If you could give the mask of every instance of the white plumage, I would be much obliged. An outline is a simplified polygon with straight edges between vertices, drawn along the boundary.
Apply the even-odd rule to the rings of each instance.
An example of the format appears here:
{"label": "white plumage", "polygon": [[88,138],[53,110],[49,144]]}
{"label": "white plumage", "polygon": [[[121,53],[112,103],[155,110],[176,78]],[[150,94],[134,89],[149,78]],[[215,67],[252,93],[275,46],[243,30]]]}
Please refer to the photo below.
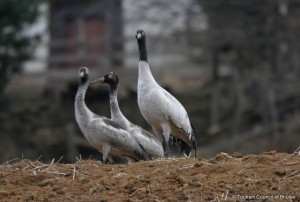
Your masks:
{"label": "white plumage", "polygon": [[88,68],[84,67],[79,70],[80,81],[79,86],[75,100],[75,117],[78,124],[82,132],[90,144],[96,149],[103,154],[103,162],[104,164],[108,155],[122,155],[131,158],[135,160],[146,159],[147,157],[145,153],[136,141],[127,130],[117,123],[105,117],[97,115],[89,110],[85,103],[85,95],[89,85],[89,79]]}
{"label": "white plumage", "polygon": [[91,84],[94,83],[106,83],[110,85],[109,94],[110,103],[111,119],[125,128],[140,145],[149,156],[151,158],[159,157],[163,157],[164,155],[163,149],[161,144],[159,140],[153,135],[140,127],[132,123],[124,116],[119,107],[118,102],[117,95],[119,83],[119,79],[116,73],[110,72],[112,73],[107,74],[103,77],[91,82]]}
{"label": "white plumage", "polygon": [[138,96],[138,104],[141,112],[143,116],[146,120],[151,126],[154,132],[163,144],[166,154],[168,157],[169,150],[169,146],[168,146],[170,135],[174,136],[174,137],[183,141],[182,148],[188,156],[191,148],[196,148],[195,132],[191,124],[187,113],[185,109],[182,105],[177,99],[164,89],[158,85],[153,77],[147,60],[146,39],[145,32],[142,30],[138,30],[136,36],[138,44],[139,52],[140,56],[138,66],[139,67],[137,92]]}

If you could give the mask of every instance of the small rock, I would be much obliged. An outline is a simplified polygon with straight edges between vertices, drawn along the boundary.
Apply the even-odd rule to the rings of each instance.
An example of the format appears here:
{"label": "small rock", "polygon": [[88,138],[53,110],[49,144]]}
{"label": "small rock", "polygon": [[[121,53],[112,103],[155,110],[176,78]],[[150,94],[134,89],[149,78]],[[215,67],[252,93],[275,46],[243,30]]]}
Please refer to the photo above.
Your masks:
{"label": "small rock", "polygon": [[109,195],[114,195],[116,193],[112,190],[111,190],[106,193]]}
{"label": "small rock", "polygon": [[189,185],[195,187],[202,187],[203,186],[201,182],[197,181],[198,182],[190,182]]}
{"label": "small rock", "polygon": [[204,163],[198,162],[194,164],[194,167],[201,167],[203,164]]}
{"label": "small rock", "polygon": [[52,185],[52,183],[50,179],[46,179],[42,181],[37,184],[41,187],[43,187],[48,185]]}
{"label": "small rock", "polygon": [[229,156],[231,156],[235,158],[241,158],[244,156],[239,152],[234,152]]}
{"label": "small rock", "polygon": [[184,185],[186,182],[185,178],[181,176],[179,176],[178,175],[177,180],[179,183],[179,184]]}
{"label": "small rock", "polygon": [[174,172],[169,173],[166,177],[166,179],[177,179],[178,175],[179,177],[178,173]]}
{"label": "small rock", "polygon": [[283,176],[286,175],[286,170],[278,170],[274,171],[274,175],[275,174],[279,176]]}

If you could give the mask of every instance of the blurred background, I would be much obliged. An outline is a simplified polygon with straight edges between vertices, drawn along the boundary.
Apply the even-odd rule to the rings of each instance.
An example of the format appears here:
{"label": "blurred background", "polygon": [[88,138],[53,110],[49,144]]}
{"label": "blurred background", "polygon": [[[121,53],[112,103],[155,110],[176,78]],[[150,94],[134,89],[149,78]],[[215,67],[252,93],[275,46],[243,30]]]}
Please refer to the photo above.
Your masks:
{"label": "blurred background", "polygon": [[[185,107],[198,133],[198,155],[208,158],[220,152],[240,152],[244,154],[274,150],[293,153],[300,144],[300,41],[300,2],[296,0],[254,0],[250,1],[230,0],[175,0],[171,1],[153,0],[144,1],[124,0],[25,0],[0,0],[0,163],[16,158],[39,159],[45,161],[62,158],[62,162],[72,162],[79,158],[92,158],[101,159],[101,155],[86,142],[75,121],[74,112],[74,100],[78,84],[78,67],[83,66],[90,67],[92,80],[111,71],[118,72],[120,79],[119,100],[121,109],[128,119],[148,130],[153,132],[139,112],[136,95],[138,54],[135,34],[137,29],[143,28],[147,35],[148,56],[151,69],[157,81],[177,98]],[[109,117],[108,86],[100,85],[88,89],[86,100],[88,107],[96,113]]]}

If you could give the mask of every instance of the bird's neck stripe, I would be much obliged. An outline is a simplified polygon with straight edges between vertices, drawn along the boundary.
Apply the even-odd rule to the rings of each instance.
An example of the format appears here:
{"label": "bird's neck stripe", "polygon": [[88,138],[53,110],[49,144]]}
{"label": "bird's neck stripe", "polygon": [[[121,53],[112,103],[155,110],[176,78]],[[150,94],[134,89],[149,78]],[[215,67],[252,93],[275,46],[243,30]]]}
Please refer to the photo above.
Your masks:
{"label": "bird's neck stripe", "polygon": [[142,61],[146,61],[146,62],[148,61],[147,56],[146,42],[144,41],[138,41],[139,52],[140,56],[139,60]]}

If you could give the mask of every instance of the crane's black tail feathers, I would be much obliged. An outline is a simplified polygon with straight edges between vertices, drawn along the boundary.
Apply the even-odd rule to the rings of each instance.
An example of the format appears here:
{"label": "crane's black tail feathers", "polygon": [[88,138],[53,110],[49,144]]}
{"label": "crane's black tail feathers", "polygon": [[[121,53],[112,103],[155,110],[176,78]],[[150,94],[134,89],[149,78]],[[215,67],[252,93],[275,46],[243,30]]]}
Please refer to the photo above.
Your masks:
{"label": "crane's black tail feathers", "polygon": [[197,155],[197,142],[196,135],[196,131],[192,123],[191,122],[192,131],[192,135],[191,139],[193,147],[193,148],[195,151],[195,159]]}
{"label": "crane's black tail feathers", "polygon": [[183,153],[188,156],[190,155],[192,149],[196,150],[195,151],[195,159],[196,157],[197,151],[197,147],[196,132],[194,127],[191,123],[192,131],[191,136],[192,148],[185,142],[181,140],[180,141],[181,149],[181,153]]}
{"label": "crane's black tail feathers", "polygon": [[191,147],[185,142],[181,140],[178,141],[180,141],[181,153],[182,155],[182,153],[186,155],[187,156],[189,156],[191,152]]}

